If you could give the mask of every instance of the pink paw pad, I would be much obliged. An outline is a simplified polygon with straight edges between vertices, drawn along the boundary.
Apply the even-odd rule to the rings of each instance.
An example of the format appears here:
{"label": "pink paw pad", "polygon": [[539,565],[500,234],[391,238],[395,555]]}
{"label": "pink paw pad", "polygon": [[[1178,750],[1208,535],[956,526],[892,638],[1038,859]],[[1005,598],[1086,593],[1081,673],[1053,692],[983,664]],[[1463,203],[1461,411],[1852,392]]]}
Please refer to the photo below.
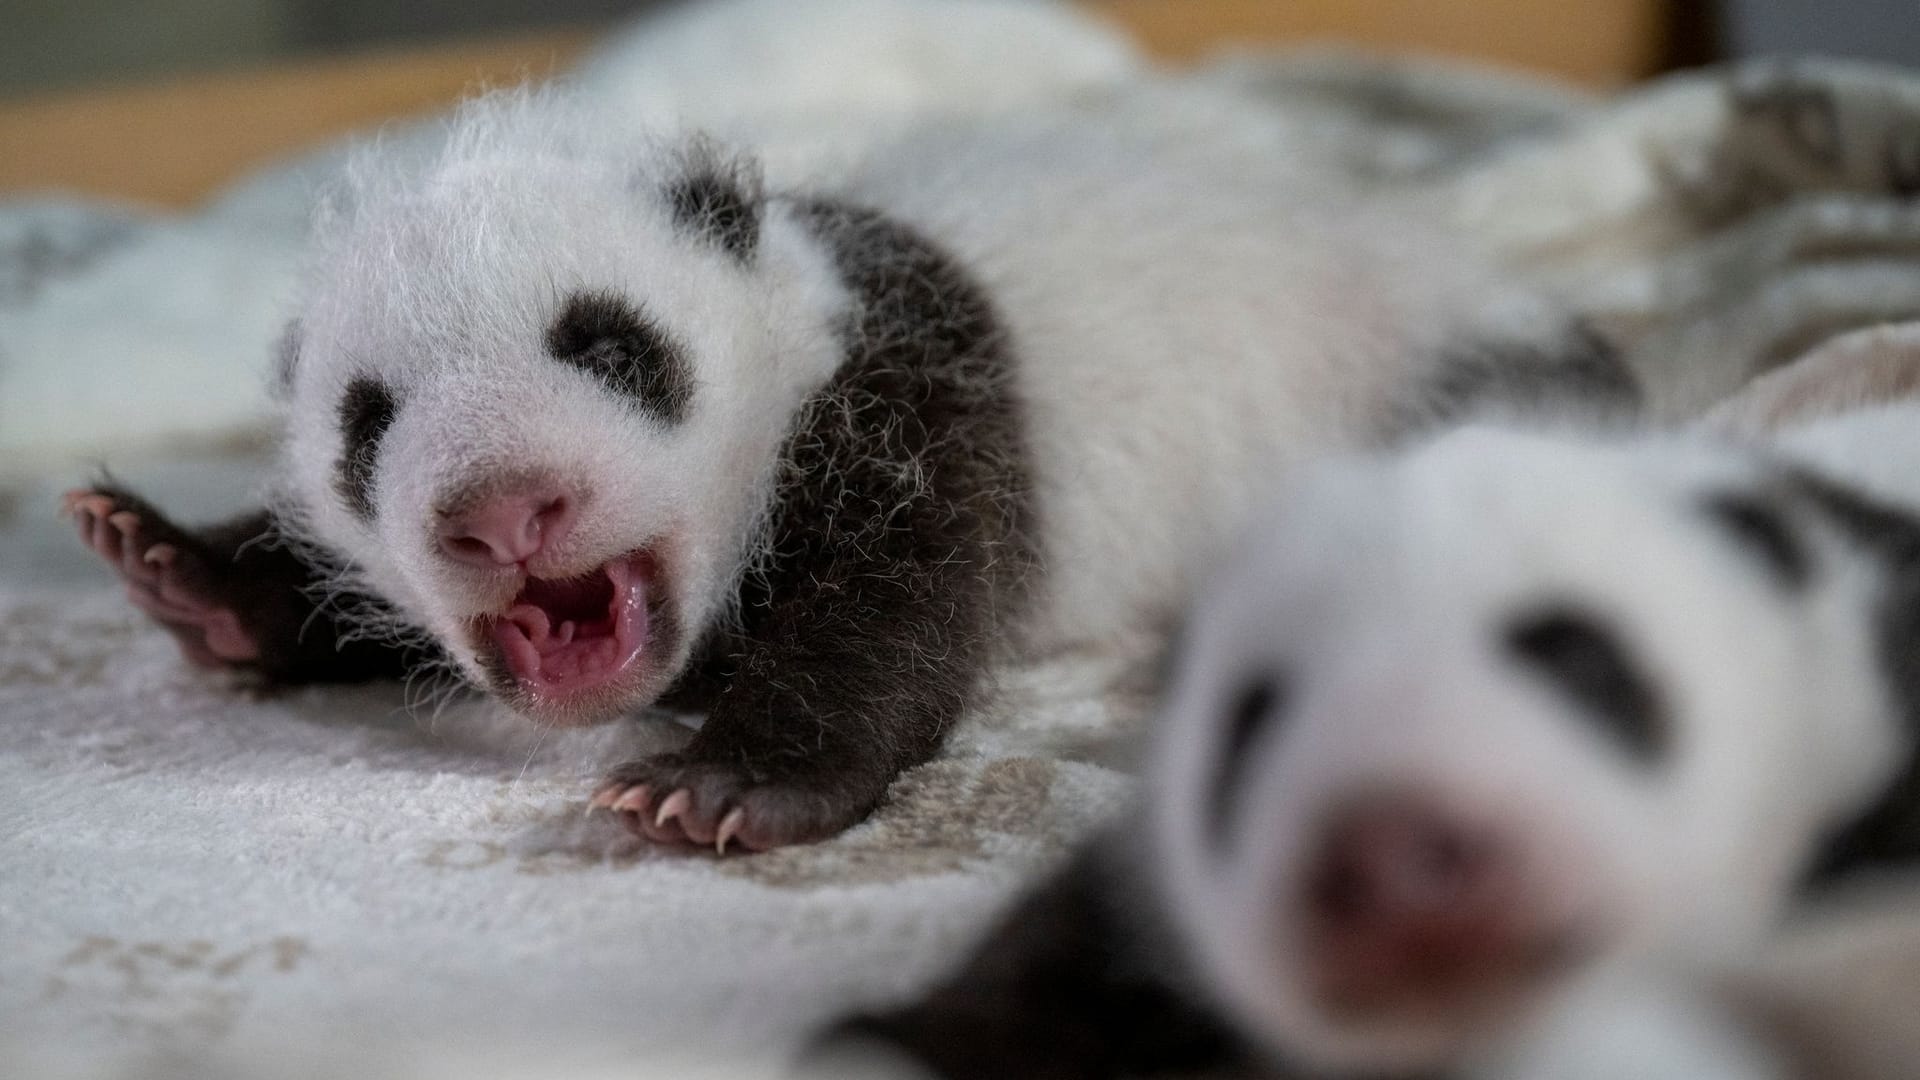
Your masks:
{"label": "pink paw pad", "polygon": [[70,491],[62,500],[62,511],[73,519],[81,541],[121,577],[131,603],[174,634],[187,658],[203,667],[222,668],[259,659],[260,649],[233,609],[206,594],[204,569],[176,540],[178,533],[168,524],[127,508],[112,495],[90,490]]}

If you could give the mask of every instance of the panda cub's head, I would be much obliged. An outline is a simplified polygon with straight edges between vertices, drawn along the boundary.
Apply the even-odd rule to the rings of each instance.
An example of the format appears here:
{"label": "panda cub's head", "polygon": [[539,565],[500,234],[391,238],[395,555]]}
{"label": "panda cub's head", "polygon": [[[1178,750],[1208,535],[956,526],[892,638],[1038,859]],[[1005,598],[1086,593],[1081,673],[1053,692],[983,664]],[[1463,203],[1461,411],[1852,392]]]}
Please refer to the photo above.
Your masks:
{"label": "panda cub's head", "polygon": [[1353,1071],[1430,1068],[1500,1033],[1575,985],[1625,966],[1713,956],[1755,934],[1776,914],[1824,833],[1893,756],[1869,638],[1872,577],[1842,555],[1841,543],[1775,503],[1769,469],[1747,455],[1698,443],[1612,445],[1467,428],[1402,457],[1322,464],[1298,478],[1199,605],[1175,663],[1150,777],[1152,874],[1203,979],[1229,1016],[1288,1056]]}
{"label": "panda cub's head", "polygon": [[829,265],[788,213],[762,193],[755,167],[697,139],[654,145],[613,135],[583,108],[560,98],[504,95],[468,105],[436,157],[420,168],[363,160],[319,230],[317,251],[280,369],[286,516],[293,531],[345,564],[350,583],[395,606],[403,622],[426,629],[469,676],[541,720],[587,723],[653,699],[684,665],[698,633],[720,617],[764,511],[773,464],[798,404],[838,363],[834,313],[843,300]]}

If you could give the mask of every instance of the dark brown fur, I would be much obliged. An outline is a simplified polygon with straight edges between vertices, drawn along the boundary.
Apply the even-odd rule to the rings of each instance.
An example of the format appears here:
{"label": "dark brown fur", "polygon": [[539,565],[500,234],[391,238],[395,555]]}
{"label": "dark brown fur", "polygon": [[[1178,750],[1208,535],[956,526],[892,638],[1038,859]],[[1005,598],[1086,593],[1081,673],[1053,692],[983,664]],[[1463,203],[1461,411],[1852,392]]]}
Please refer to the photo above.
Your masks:
{"label": "dark brown fur", "polygon": [[[824,1059],[854,1044],[877,1043],[906,1053],[945,1080],[1104,1080],[1126,1076],[1206,1073],[1251,1062],[1248,1050],[1169,975],[1173,957],[1140,940],[1145,924],[1119,901],[1132,891],[1121,887],[1101,848],[1085,850],[1069,867],[1009,909],[959,972],[907,1007],[849,1019],[828,1033],[814,1052]],[[1272,1080],[1287,1080],[1287,1074],[1261,1072]]]}
{"label": "dark brown fur", "polygon": [[984,293],[946,256],[920,236],[870,211],[810,202],[800,213],[829,247],[856,303],[845,330],[847,358],[836,376],[806,405],[784,452],[765,555],[742,582],[739,622],[710,636],[676,703],[697,703],[696,688],[708,690],[708,720],[686,750],[616,769],[614,778],[662,792],[684,787],[694,794],[695,814],[710,822],[736,805],[749,810],[748,846],[825,838],[866,815],[902,771],[931,757],[978,690],[997,627],[1016,605],[1033,556],[1021,415],[1011,395],[1012,360],[1006,335]]}
{"label": "dark brown fur", "polygon": [[330,572],[305,561],[285,543],[271,514],[260,510],[199,531],[177,527],[147,501],[109,482],[94,489],[114,499],[118,508],[140,515],[139,548],[171,543],[180,553],[175,565],[186,587],[199,599],[234,612],[259,649],[258,660],[233,666],[272,684],[353,683],[401,676],[430,657],[425,650],[399,648],[386,642],[353,638],[343,610],[377,602],[367,597],[336,597],[327,607],[316,606],[314,591]]}

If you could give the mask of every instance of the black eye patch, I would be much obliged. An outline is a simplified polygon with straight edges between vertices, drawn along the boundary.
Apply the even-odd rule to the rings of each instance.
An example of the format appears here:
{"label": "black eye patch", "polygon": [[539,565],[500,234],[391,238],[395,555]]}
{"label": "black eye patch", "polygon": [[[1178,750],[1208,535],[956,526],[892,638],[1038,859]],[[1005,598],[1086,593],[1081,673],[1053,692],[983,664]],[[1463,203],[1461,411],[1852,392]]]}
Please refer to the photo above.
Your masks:
{"label": "black eye patch", "polygon": [[548,329],[546,344],[551,357],[593,374],[635,402],[643,410],[666,422],[675,423],[684,420],[692,395],[692,373],[685,356],[652,321],[644,317],[632,303],[610,290],[572,293]]}
{"label": "black eye patch", "polygon": [[1708,519],[1741,547],[1784,588],[1794,591],[1804,588],[1812,576],[1812,561],[1783,509],[1759,495],[1736,492],[1726,492],[1708,496],[1701,505]]}
{"label": "black eye patch", "polygon": [[1506,632],[1504,645],[1509,654],[1528,670],[1551,685],[1585,714],[1600,723],[1631,755],[1644,762],[1656,761],[1666,749],[1668,730],[1661,702],[1649,679],[1637,667],[1617,635],[1599,619],[1569,607],[1553,607],[1515,621]]}
{"label": "black eye patch", "polygon": [[397,403],[391,391],[377,380],[361,377],[350,380],[339,406],[339,419],[342,435],[342,452],[336,466],[335,487],[351,510],[364,521],[373,518],[372,492],[374,473],[382,440],[395,418]]}
{"label": "black eye patch", "polygon": [[1262,672],[1245,679],[1226,700],[1220,719],[1224,729],[1209,798],[1208,827],[1216,848],[1224,847],[1228,839],[1229,816],[1248,765],[1248,750],[1257,737],[1281,718],[1287,703],[1286,687],[1277,676]]}

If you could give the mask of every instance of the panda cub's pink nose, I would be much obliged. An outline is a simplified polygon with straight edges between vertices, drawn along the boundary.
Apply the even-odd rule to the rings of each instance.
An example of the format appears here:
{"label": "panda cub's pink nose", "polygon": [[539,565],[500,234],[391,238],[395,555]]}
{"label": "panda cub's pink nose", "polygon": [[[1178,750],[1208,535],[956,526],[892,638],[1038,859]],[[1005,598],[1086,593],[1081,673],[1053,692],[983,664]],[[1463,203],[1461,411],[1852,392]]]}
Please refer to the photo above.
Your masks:
{"label": "panda cub's pink nose", "polygon": [[1308,883],[1306,899],[1313,931],[1309,947],[1325,1000],[1343,1010],[1440,1007],[1452,997],[1486,991],[1538,974],[1537,963],[1553,959],[1551,924],[1530,905],[1535,884],[1531,869],[1507,839],[1419,802],[1397,801],[1356,807],[1333,821]]}
{"label": "panda cub's pink nose", "polygon": [[539,487],[486,497],[457,512],[442,515],[438,528],[440,551],[457,562],[487,568],[518,565],[560,542],[573,525],[575,500],[557,488]]}

